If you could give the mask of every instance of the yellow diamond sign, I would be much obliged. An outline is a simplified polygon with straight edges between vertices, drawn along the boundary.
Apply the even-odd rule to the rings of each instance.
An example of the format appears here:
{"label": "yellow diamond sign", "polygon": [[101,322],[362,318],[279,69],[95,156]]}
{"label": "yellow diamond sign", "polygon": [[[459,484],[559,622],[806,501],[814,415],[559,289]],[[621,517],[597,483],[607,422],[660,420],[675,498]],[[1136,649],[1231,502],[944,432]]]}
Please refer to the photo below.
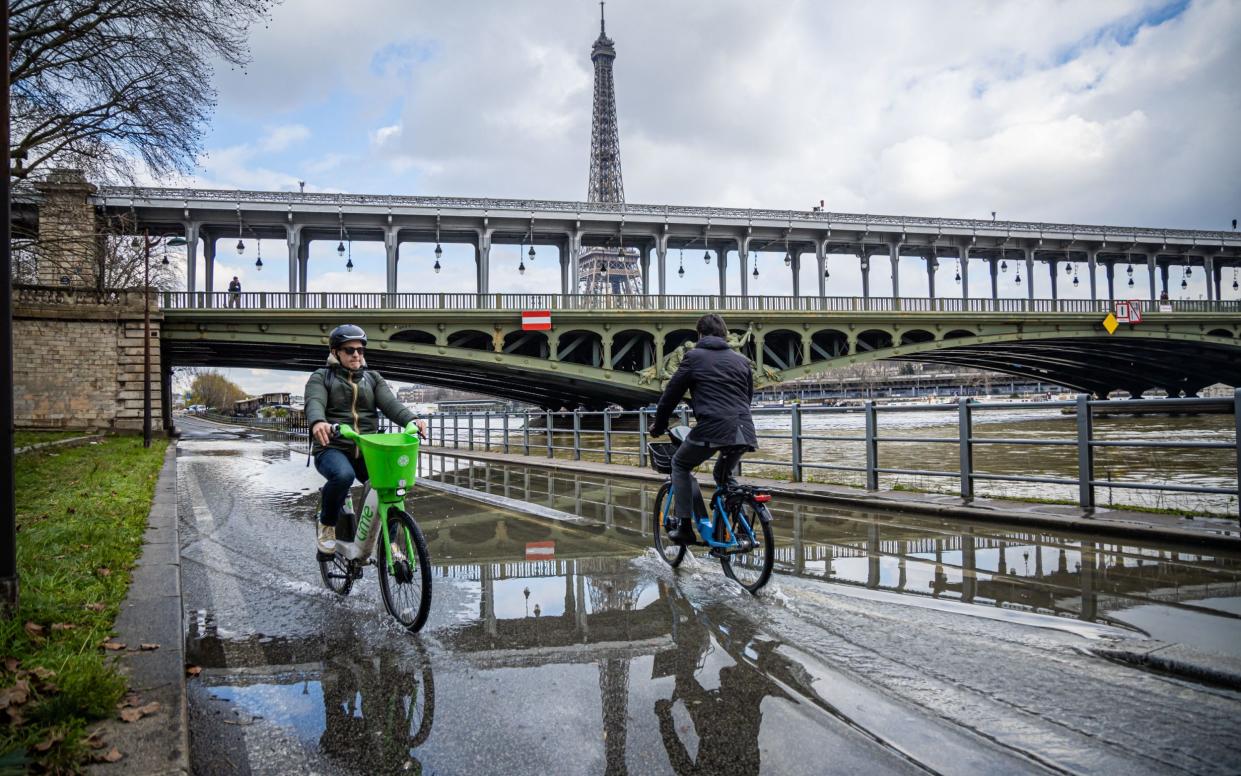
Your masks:
{"label": "yellow diamond sign", "polygon": [[1113,313],[1109,312],[1102,323],[1103,326],[1109,334],[1113,334],[1118,327],[1119,323],[1116,317]]}

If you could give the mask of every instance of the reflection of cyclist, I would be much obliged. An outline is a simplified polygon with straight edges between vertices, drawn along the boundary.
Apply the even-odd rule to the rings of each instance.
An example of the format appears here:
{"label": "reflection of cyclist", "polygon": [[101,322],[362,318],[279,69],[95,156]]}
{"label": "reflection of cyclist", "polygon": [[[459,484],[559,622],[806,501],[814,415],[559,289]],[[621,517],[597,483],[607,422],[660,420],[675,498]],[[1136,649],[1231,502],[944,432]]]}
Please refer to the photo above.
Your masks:
{"label": "reflection of cyclist", "polygon": [[[364,460],[355,444],[343,438],[331,438],[330,424],[346,423],[362,434],[377,433],[379,411],[402,428],[414,418],[414,413],[400,402],[382,377],[376,372],[367,370],[364,355],[367,337],[362,328],[345,323],[330,332],[327,365],[311,374],[305,389],[305,413],[312,437],[312,447],[316,468],[328,481],[323,488],[318,524],[318,550],[325,553],[334,552],[335,527],[350,488],[356,478],[363,481],[367,478]],[[418,420],[419,429],[425,432],[425,421]]]}
{"label": "reflection of cyclist", "polygon": [[434,713],[434,691],[430,664],[425,654],[412,661],[385,651],[374,657],[356,655],[356,645],[341,645],[339,649],[330,650],[320,676],[326,722],[319,744],[325,753],[349,763],[350,768],[373,773],[397,773],[417,765],[411,772],[420,773],[420,767],[412,752],[429,737]]}
{"label": "reflection of cyclist", "polygon": [[[675,622],[673,637],[678,649],[669,655],[675,663],[671,671],[675,679],[672,697],[655,701],[655,711],[671,767],[676,774],[758,774],[760,770],[759,736],[762,722],[762,702],[769,695],[778,698],[789,697],[765,672],[775,666],[766,666],[779,642],[755,639],[753,627],[739,621],[729,630],[716,630],[716,640],[734,660],[735,664],[719,669],[717,689],[707,691],[698,680],[705,658],[713,646],[710,631],[699,621],[702,615],[661,584],[672,605]],[[692,758],[679,735],[673,713],[677,700],[681,701],[699,739],[696,756]]]}
{"label": "reflection of cyclist", "polygon": [[672,411],[689,390],[696,424],[685,441],[678,448],[672,460],[672,483],[675,494],[672,517],[668,520],[670,538],[679,544],[692,543],[695,538],[692,523],[692,470],[717,452],[721,453],[714,469],[715,482],[722,487],[733,483],[731,472],[744,453],[756,449],[757,439],[750,409],[753,393],[753,375],[748,359],[729,348],[725,323],[719,315],[709,313],[697,321],[698,343],[683,358],[661,397],[650,432],[655,437],[666,432]]}

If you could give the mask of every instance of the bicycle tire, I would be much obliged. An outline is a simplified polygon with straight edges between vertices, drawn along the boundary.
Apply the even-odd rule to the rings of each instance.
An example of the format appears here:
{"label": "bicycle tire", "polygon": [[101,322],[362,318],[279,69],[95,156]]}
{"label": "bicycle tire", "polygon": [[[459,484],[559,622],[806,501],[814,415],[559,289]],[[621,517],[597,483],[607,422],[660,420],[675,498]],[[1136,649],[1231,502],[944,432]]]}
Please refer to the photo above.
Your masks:
{"label": "bicycle tire", "polygon": [[[415,520],[407,513],[392,506],[387,513],[388,542],[380,542],[377,554],[378,575],[382,599],[389,614],[411,633],[419,631],[427,620],[431,599],[431,574],[429,553],[425,539]],[[395,564],[414,562],[406,568],[398,566],[390,569],[389,560],[393,552],[393,543],[399,548],[400,555],[395,558]],[[415,558],[407,558],[411,545],[414,551]]]}
{"label": "bicycle tire", "polygon": [[349,561],[333,553],[316,552],[321,578],[326,588],[343,597],[349,594],[356,576]]}
{"label": "bicycle tire", "polygon": [[658,491],[655,503],[653,517],[653,533],[654,545],[661,558],[670,566],[674,568],[678,567],[683,560],[687,550],[686,545],[679,545],[671,541],[667,534],[667,529],[664,523],[669,492],[671,488],[671,482],[666,480]]}
{"label": "bicycle tire", "polygon": [[743,523],[749,523],[757,544],[748,552],[721,556],[720,561],[724,573],[752,594],[757,592],[769,581],[774,563],[774,544],[770,521],[770,514],[764,505],[751,499],[746,499],[728,515],[729,524],[734,536],[747,536]]}

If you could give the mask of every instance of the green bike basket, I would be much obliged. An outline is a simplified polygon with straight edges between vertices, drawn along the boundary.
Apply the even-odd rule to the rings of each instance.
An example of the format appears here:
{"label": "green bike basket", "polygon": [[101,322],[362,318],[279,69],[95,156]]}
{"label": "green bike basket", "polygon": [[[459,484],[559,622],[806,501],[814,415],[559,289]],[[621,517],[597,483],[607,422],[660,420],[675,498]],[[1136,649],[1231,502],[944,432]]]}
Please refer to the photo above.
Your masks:
{"label": "green bike basket", "polygon": [[365,459],[371,486],[377,489],[388,489],[411,488],[415,484],[419,443],[417,436],[412,438],[402,433],[389,433],[360,436],[358,441]]}

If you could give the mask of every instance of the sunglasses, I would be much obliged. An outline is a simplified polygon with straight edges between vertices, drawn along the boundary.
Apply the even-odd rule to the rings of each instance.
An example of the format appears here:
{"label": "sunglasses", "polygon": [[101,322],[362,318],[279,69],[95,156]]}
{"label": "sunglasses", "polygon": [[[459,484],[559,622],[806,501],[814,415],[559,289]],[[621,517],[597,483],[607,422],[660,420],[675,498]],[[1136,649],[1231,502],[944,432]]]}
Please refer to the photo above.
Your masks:
{"label": "sunglasses", "polygon": [[341,351],[348,355],[362,354],[365,350],[365,346],[358,346],[356,347],[349,346],[340,348]]}

